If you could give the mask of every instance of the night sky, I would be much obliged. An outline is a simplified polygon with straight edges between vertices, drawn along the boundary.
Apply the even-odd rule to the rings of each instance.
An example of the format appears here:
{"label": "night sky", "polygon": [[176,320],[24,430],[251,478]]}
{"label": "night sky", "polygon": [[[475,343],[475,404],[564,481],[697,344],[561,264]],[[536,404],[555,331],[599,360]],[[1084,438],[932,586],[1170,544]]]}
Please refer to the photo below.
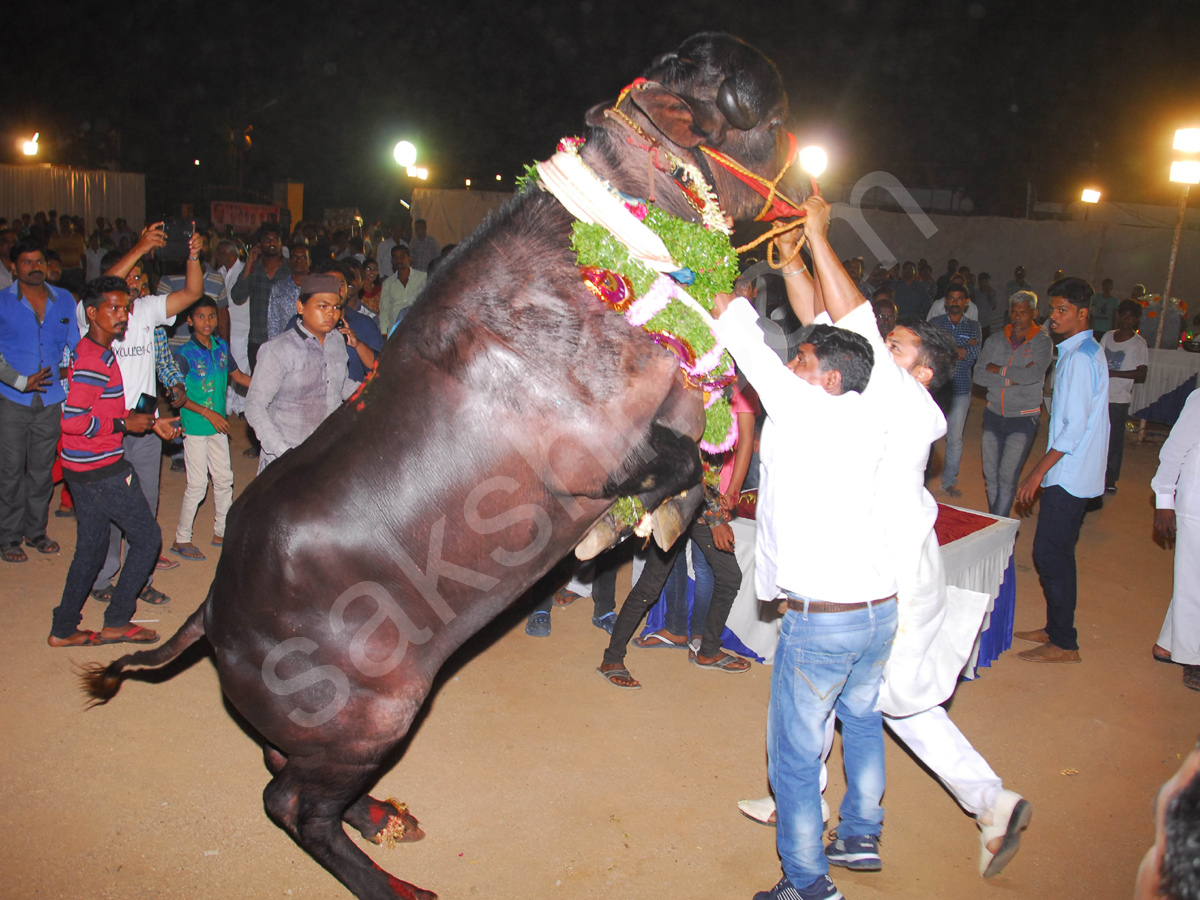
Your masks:
{"label": "night sky", "polygon": [[19,141],[41,131],[42,160],[94,167],[116,160],[122,170],[147,173],[148,213],[177,211],[179,203],[236,198],[238,140],[248,125],[254,144],[244,156],[245,200],[285,179],[304,182],[307,215],[327,206],[358,206],[369,218],[390,216],[412,184],[390,158],[396,140],[412,139],[432,174],[429,186],[495,188],[498,172],[505,190],[527,162],[550,155],[558,137],[580,132],[585,109],[614,95],[657,55],[699,30],[728,30],[758,46],[780,66],[791,101],[791,126],[802,143],[825,143],[833,159],[826,179],[851,182],[874,169],[892,172],[908,186],[964,189],[980,212],[1007,215],[1023,213],[1028,180],[1041,200],[1072,201],[1084,185],[1099,185],[1108,200],[1170,204],[1176,195],[1167,182],[1173,129],[1200,122],[1200,4],[1193,2],[1003,2],[984,0],[780,2],[563,2],[498,4],[494,2],[225,4],[109,1],[41,4],[6,25],[8,88],[0,113],[4,162],[20,162]]}

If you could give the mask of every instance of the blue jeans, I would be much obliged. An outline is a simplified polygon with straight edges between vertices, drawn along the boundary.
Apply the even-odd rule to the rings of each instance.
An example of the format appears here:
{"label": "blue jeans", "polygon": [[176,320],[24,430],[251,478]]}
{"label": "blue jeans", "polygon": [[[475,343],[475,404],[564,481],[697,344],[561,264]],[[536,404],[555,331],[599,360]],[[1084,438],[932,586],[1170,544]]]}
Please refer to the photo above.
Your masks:
{"label": "blue jeans", "polygon": [[956,485],[962,455],[964,426],[970,409],[971,393],[953,393],[946,412],[947,428],[944,464],[940,485],[945,489]]}
{"label": "blue jeans", "polygon": [[819,779],[826,719],[833,709],[842,723],[847,789],[840,808],[839,838],[880,835],[883,818],[881,802],[885,783],[882,717],[875,709],[884,667],[890,653],[897,622],[897,604],[893,598],[864,609],[833,613],[807,613],[790,610],[785,615],[773,665],[767,735],[769,774],[777,805],[777,847],[784,872],[795,887],[805,887],[829,871],[823,850]]}
{"label": "blue jeans", "polygon": [[1039,425],[1039,416],[1004,417],[990,410],[984,410],[981,447],[982,463],[989,511],[992,515],[1009,516],[1015,497],[1021,472],[1028,456]]}

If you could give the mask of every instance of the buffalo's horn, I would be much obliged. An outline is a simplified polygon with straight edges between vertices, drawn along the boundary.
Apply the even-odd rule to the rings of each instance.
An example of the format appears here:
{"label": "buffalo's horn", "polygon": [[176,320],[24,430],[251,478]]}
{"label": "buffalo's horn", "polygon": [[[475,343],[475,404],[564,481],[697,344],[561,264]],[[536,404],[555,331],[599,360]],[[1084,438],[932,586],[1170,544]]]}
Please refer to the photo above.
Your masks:
{"label": "buffalo's horn", "polygon": [[722,83],[718,91],[716,101],[718,107],[729,123],[739,130],[749,130],[755,127],[759,122],[760,116],[743,106],[738,96],[735,76],[729,76]]}

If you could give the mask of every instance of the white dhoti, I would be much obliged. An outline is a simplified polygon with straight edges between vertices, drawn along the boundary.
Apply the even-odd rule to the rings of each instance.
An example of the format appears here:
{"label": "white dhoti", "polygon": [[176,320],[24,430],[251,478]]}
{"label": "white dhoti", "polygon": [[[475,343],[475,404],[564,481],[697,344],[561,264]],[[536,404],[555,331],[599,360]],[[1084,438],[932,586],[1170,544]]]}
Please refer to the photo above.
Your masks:
{"label": "white dhoti", "polygon": [[1200,665],[1200,518],[1181,514],[1176,510],[1177,531],[1174,564],[1174,584],[1172,597],[1157,641],[1158,645],[1169,651],[1173,662],[1188,665]]}

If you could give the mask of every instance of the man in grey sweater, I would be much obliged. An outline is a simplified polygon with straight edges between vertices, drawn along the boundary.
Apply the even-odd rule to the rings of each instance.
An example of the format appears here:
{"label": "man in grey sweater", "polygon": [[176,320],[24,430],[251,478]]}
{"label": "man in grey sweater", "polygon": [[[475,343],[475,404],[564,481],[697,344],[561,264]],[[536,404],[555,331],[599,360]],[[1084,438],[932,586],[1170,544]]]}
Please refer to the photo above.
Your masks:
{"label": "man in grey sweater", "polygon": [[1052,339],[1034,324],[1038,299],[1032,291],[1018,291],[1008,298],[1009,324],[986,341],[974,368],[973,381],[987,388],[987,404],[984,414],[982,444],[982,461],[990,514],[1009,516],[1023,466],[1028,456],[1039,425],[1043,380],[1053,352]]}

